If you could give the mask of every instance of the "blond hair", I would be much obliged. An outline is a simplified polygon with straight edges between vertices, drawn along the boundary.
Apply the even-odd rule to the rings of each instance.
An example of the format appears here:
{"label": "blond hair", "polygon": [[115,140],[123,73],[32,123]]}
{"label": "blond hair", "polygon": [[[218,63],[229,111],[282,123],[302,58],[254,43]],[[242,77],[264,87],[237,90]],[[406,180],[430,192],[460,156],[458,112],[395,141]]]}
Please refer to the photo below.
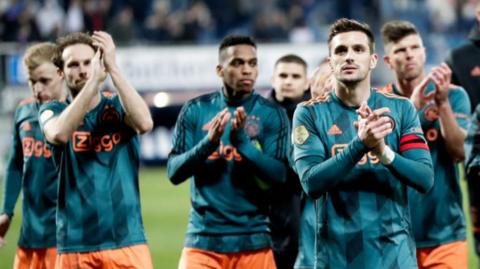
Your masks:
{"label": "blond hair", "polygon": [[32,46],[27,49],[24,55],[23,62],[24,66],[26,67],[29,72],[31,72],[44,63],[49,62],[53,63],[53,58],[56,52],[56,44],[49,42],[44,42]]}

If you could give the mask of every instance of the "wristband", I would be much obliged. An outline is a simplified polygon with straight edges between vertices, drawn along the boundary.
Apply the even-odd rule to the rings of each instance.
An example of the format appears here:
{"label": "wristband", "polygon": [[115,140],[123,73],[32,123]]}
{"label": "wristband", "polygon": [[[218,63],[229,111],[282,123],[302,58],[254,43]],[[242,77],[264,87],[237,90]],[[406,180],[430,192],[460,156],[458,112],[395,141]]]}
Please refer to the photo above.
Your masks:
{"label": "wristband", "polygon": [[385,165],[391,164],[393,161],[395,157],[395,153],[389,146],[385,146],[383,153],[379,156],[380,162]]}

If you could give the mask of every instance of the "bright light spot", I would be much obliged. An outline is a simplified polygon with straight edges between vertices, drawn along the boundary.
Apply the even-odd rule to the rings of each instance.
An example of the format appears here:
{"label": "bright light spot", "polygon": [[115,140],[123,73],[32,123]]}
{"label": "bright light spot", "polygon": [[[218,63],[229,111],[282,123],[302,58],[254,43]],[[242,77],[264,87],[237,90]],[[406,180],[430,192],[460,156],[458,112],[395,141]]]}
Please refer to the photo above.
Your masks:
{"label": "bright light spot", "polygon": [[170,103],[170,97],[168,93],[164,92],[160,92],[155,95],[153,102],[155,106],[160,108],[163,107],[168,106]]}

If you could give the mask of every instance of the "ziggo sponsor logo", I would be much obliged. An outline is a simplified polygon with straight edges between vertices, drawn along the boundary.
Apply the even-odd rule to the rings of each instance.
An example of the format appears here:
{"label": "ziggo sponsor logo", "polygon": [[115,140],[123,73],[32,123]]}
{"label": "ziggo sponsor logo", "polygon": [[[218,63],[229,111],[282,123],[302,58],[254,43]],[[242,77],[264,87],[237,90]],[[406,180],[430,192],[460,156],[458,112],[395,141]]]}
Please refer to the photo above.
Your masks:
{"label": "ziggo sponsor logo", "polygon": [[26,157],[31,157],[31,156],[49,158],[51,157],[51,150],[48,144],[45,143],[41,140],[36,140],[35,138],[31,137],[24,137],[22,140],[23,155]]}
{"label": "ziggo sponsor logo", "polygon": [[218,149],[211,154],[208,158],[210,160],[216,160],[222,158],[228,161],[233,161],[231,160],[238,161],[242,161],[242,157],[234,146],[230,145],[225,146],[221,141]]}
{"label": "ziggo sponsor logo", "polygon": [[[362,157],[362,159],[356,164],[361,165],[363,165],[367,163],[368,162],[373,165],[379,163],[379,158],[370,151]],[[348,145],[349,144],[336,144],[332,146],[331,151],[332,156],[333,156],[339,153],[345,149]]]}
{"label": "ziggo sponsor logo", "polygon": [[102,152],[100,151],[110,152],[114,146],[120,143],[122,136],[120,133],[107,134],[102,136],[94,136],[89,132],[81,131],[77,131],[72,134],[73,150],[76,152],[85,152],[89,151]]}

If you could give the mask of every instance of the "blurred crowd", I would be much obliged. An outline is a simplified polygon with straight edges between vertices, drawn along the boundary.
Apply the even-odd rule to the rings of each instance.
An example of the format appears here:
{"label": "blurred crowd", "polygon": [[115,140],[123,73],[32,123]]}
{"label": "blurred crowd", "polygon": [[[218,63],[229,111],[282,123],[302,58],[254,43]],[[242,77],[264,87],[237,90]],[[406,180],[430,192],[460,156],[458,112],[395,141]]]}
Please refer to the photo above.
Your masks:
{"label": "blurred crowd", "polygon": [[335,19],[342,17],[354,18],[369,23],[374,31],[378,32],[378,26],[388,20],[396,18],[410,20],[418,27],[421,32],[433,41],[440,51],[444,47],[450,47],[463,38],[474,21],[474,6],[478,0],[286,0],[234,0],[230,1],[218,0],[1,0],[0,5],[0,40],[5,41],[26,42],[42,40],[53,40],[59,35],[67,32],[80,31],[107,30],[120,45],[140,44],[183,43],[216,43],[225,35],[233,32],[252,35],[260,42],[289,42],[296,43],[325,41],[328,27]]}

